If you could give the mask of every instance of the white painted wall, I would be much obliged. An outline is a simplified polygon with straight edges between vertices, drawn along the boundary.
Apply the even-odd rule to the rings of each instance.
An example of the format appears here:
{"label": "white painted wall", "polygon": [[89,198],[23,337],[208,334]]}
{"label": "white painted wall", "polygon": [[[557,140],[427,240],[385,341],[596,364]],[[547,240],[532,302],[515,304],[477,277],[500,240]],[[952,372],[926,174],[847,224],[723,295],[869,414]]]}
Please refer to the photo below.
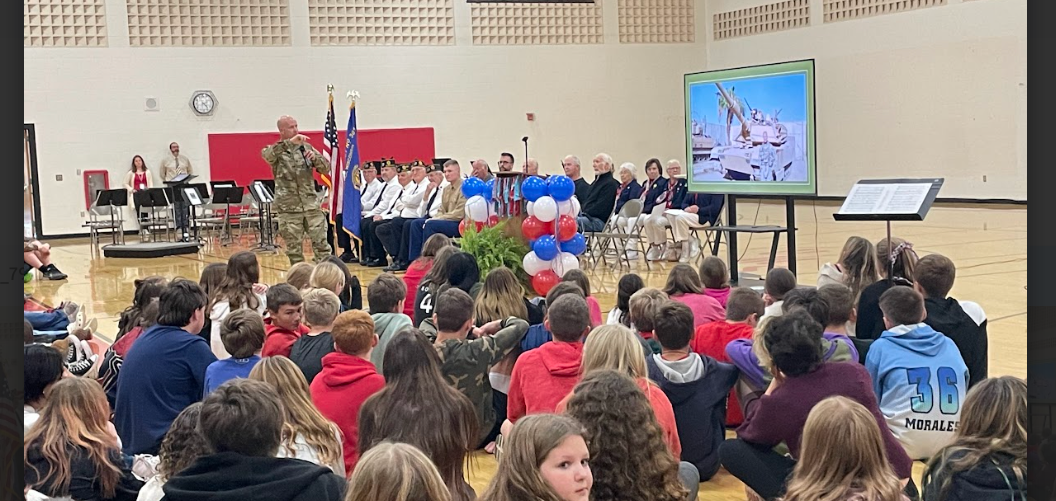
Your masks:
{"label": "white painted wall", "polygon": [[[82,233],[83,185],[77,170],[109,169],[112,187],[120,184],[133,155],[142,154],[155,169],[171,141],[178,141],[198,172],[208,173],[207,136],[211,132],[269,131],[280,114],[293,114],[305,130],[321,129],[325,114],[325,84],[360,91],[359,120],[362,128],[434,126],[438,155],[465,159],[482,156],[493,163],[504,149],[522,155],[521,136],[530,135],[531,155],[539,159],[544,172],[556,173],[563,154],[578,154],[588,166],[591,155],[606,150],[618,162],[642,163],[651,156],[682,158],[684,154],[682,74],[689,72],[813,57],[817,60],[819,195],[842,196],[857,178],[944,175],[943,197],[1026,199],[1026,0],[980,0],[911,12],[827,25],[821,24],[821,0],[812,0],[812,27],[710,43],[711,13],[763,2],[756,0],[710,0],[697,9],[697,43],[668,45],[620,45],[617,40],[616,0],[603,0],[606,44],[587,46],[472,46],[470,38],[469,9],[463,0],[455,0],[456,45],[445,47],[310,47],[306,3],[291,0],[291,48],[129,48],[123,0],[107,0],[109,47],[97,49],[24,49],[24,120],[36,125],[43,227],[45,235]],[[220,103],[215,117],[197,118],[187,106],[191,94],[195,89],[212,89]],[[147,95],[159,99],[161,112],[143,111]],[[536,122],[526,122],[525,112],[535,112]]]}
{"label": "white painted wall", "polygon": [[[1026,22],[1027,0],[949,0],[949,5],[830,24],[822,24],[822,0],[811,0],[811,27],[708,43],[709,70],[809,58],[815,59],[819,195],[844,196],[857,179],[893,177],[946,177],[940,197],[1027,200],[1027,101]],[[707,0],[708,20],[712,13],[767,3],[759,0]],[[707,24],[709,41],[712,25]]]}

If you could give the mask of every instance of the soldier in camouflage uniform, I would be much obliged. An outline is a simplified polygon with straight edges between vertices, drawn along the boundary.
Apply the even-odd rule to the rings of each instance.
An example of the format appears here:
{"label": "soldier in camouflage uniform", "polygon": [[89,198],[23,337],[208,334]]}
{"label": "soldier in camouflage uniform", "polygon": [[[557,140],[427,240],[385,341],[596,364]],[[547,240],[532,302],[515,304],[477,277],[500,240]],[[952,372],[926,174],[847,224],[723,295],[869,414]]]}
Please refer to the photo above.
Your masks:
{"label": "soldier in camouflage uniform", "polygon": [[[460,289],[452,287],[440,292],[432,318],[438,330],[435,345],[441,360],[441,371],[444,377],[473,403],[480,425],[480,448],[492,440],[499,429],[489,375],[489,368],[504,358],[521,342],[530,327],[525,320],[515,317],[490,322],[480,327],[474,327],[473,300],[468,294]],[[474,339],[466,339],[471,331],[474,335]]]}
{"label": "soldier in camouflage uniform", "polygon": [[313,171],[323,174],[330,173],[330,165],[317,150],[308,143],[308,138],[298,132],[297,120],[284,114],[277,123],[281,141],[262,149],[262,157],[272,168],[275,184],[274,208],[277,214],[279,231],[285,242],[287,255],[292,265],[304,260],[303,241],[305,234],[311,239],[315,262],[320,262],[333,252],[327,240],[327,222],[322,211],[315,190]]}

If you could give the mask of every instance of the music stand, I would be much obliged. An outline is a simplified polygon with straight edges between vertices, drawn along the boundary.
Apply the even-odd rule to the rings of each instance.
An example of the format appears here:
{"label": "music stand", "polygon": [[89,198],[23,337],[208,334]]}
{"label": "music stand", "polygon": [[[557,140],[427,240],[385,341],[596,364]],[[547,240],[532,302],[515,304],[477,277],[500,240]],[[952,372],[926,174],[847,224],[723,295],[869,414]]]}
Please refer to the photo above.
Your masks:
{"label": "music stand", "polygon": [[[157,210],[160,208],[168,208],[170,204],[170,198],[166,188],[151,188],[134,192],[133,197],[135,204],[143,208],[149,208],[150,219],[148,225],[151,229],[156,229],[158,225],[157,220]],[[157,242],[157,233],[156,231],[151,234],[151,240]],[[165,229],[168,234],[168,226],[166,222]]]}
{"label": "music stand", "polygon": [[113,244],[117,244],[117,233],[120,232],[122,243],[124,236],[124,228],[118,228],[115,213],[115,207],[123,207],[128,205],[128,192],[124,189],[107,189],[97,191],[96,206],[110,206],[110,211],[111,222],[110,226]]}
{"label": "music stand", "polygon": [[[176,195],[175,191],[186,185],[189,181],[198,177],[197,175],[184,173],[176,176],[164,183],[173,191],[169,193],[172,204],[172,211],[174,222],[174,228],[182,229],[183,233],[183,240],[188,238],[186,225],[189,223],[184,219],[190,217],[187,206],[185,205],[183,197]],[[182,221],[185,227],[180,228],[178,223]]]}
{"label": "music stand", "polygon": [[254,180],[249,187],[249,192],[257,204],[259,209],[259,228],[261,236],[260,243],[258,249],[271,251],[278,250],[274,243],[272,229],[273,225],[271,205],[274,201],[274,195],[273,190],[268,187],[267,180]]}
{"label": "music stand", "polygon": [[[860,180],[854,185],[844,201],[839,211],[832,215],[836,221],[882,221],[886,222],[887,242],[891,242],[891,221],[923,221],[937,197],[938,193],[944,182],[944,178],[900,179],[882,179]],[[880,262],[888,266],[888,278],[892,280],[894,261],[883,255]]]}
{"label": "music stand", "polygon": [[[230,210],[232,204],[241,204],[243,196],[244,187],[237,186],[214,186],[213,190],[213,194],[211,202],[214,204],[225,204],[226,208],[224,218],[224,230],[228,242],[231,242],[230,221]],[[223,238],[221,242],[223,245]]]}

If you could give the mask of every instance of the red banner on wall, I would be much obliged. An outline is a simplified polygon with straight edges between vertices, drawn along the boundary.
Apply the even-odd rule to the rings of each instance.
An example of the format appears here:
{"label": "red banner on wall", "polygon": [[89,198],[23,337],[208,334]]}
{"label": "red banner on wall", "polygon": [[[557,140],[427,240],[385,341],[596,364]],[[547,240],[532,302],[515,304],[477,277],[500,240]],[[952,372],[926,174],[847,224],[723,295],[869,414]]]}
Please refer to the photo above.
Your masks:
{"label": "red banner on wall", "polygon": [[[279,132],[260,132],[256,133],[217,133],[208,135],[208,148],[210,163],[210,177],[211,181],[234,180],[238,186],[246,186],[254,180],[273,178],[270,166],[261,158],[261,149],[279,140]],[[358,129],[358,140],[361,162],[393,157],[398,163],[408,163],[418,158],[428,164],[435,155],[434,129],[422,128],[378,129]],[[310,143],[321,152],[323,147],[323,131],[300,131],[310,138]],[[340,129],[338,145],[345,145],[345,131]]]}

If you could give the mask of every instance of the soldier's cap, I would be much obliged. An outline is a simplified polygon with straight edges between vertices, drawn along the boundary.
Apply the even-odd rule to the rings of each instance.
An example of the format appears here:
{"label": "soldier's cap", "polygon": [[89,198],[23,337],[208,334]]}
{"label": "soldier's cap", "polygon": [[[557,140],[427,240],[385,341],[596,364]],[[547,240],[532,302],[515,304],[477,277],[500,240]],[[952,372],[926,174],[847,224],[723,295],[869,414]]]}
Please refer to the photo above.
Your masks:
{"label": "soldier's cap", "polygon": [[426,167],[426,165],[419,159],[415,159],[415,160],[411,162],[408,166],[408,170],[410,170],[410,168],[419,167]]}
{"label": "soldier's cap", "polygon": [[397,168],[398,166],[393,157],[384,160],[382,166],[383,167],[390,167]]}
{"label": "soldier's cap", "polygon": [[433,158],[432,161],[432,165],[441,169],[442,169],[445,163],[449,160],[452,160],[449,158]]}
{"label": "soldier's cap", "polygon": [[377,170],[379,162],[377,161],[370,161],[363,163],[362,167],[361,165],[361,170]]}
{"label": "soldier's cap", "polygon": [[409,172],[411,167],[409,164],[405,165],[406,164],[398,164],[396,167],[396,172],[399,173]]}
{"label": "soldier's cap", "polygon": [[438,164],[434,163],[428,166],[427,165],[426,171],[427,173],[436,172],[443,172],[443,168],[442,164]]}

